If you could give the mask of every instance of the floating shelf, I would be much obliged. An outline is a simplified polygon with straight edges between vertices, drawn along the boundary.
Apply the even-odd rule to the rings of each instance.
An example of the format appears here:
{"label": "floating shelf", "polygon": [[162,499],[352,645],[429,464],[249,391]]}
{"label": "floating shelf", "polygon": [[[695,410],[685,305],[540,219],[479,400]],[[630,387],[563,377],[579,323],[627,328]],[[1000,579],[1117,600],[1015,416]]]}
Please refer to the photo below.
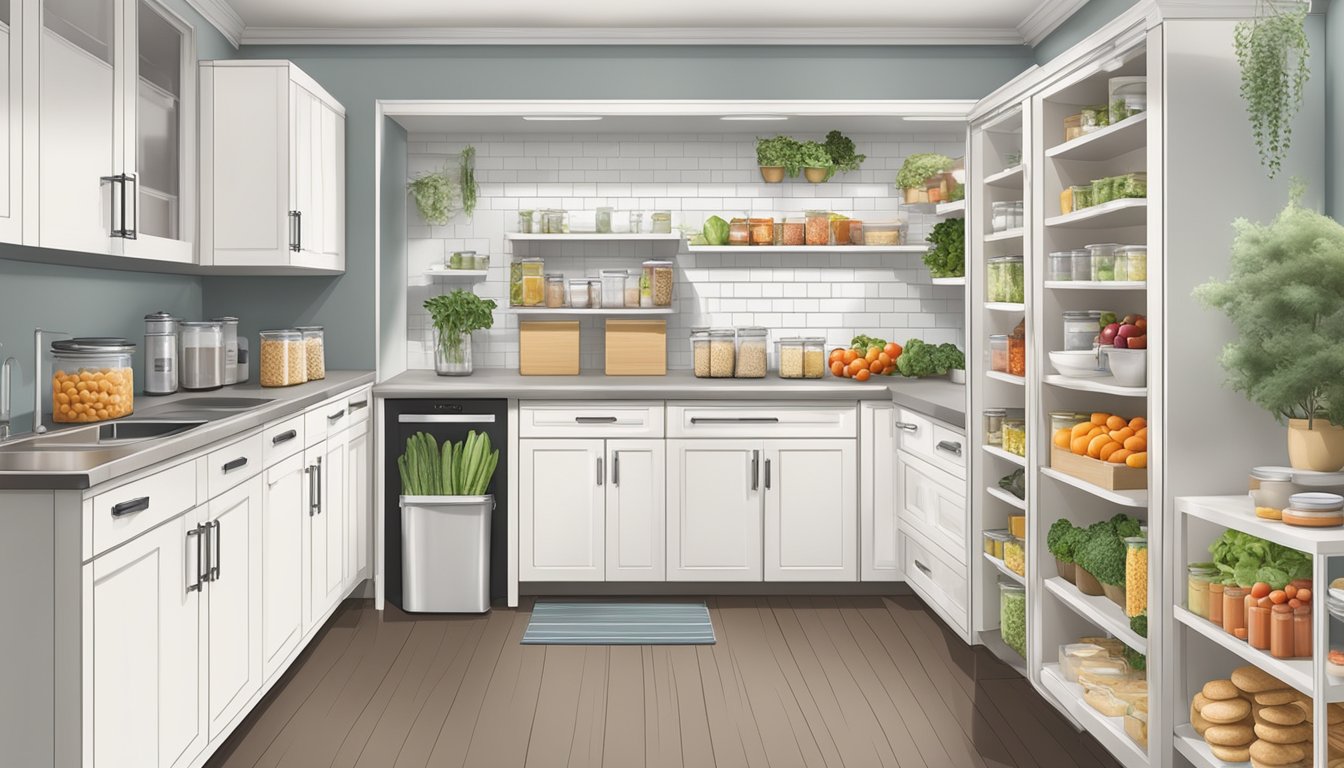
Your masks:
{"label": "floating shelf", "polygon": [[932,284],[936,286],[959,286],[964,287],[966,284],[966,277],[953,277],[951,278],[931,278]]}
{"label": "floating shelf", "polygon": [[574,242],[583,241],[594,241],[671,242],[683,240],[684,236],[680,233],[576,233],[554,234],[522,233],[504,233],[505,240],[514,241],[532,241],[555,242],[570,241]]}
{"label": "floating shelf", "polygon": [[986,302],[985,307],[989,311],[1012,312],[1024,312],[1026,308],[1025,304],[1019,303],[993,302]]}
{"label": "floating shelf", "polygon": [[1025,458],[1004,450],[998,447],[989,445],[983,445],[982,448],[988,454],[1010,462],[1019,466],[1026,467],[1026,460]]}
{"label": "floating shelf", "polygon": [[1145,226],[1147,222],[1147,198],[1126,198],[1086,208],[1067,214],[1045,219],[1045,226],[1049,228],[1101,229],[1122,227]]}
{"label": "floating shelf", "polygon": [[966,207],[966,201],[963,199],[958,201],[940,203],[936,205],[935,210],[936,215],[941,216],[948,216],[956,214],[964,214]]}
{"label": "floating shelf", "polygon": [[418,275],[412,276],[409,281],[412,286],[423,286],[430,285],[437,281],[479,282],[488,278],[488,270],[428,270]]}
{"label": "floating shelf", "polygon": [[687,246],[687,253],[730,253],[739,254],[782,253],[845,253],[862,254],[899,253],[926,253],[929,248],[927,244],[920,245],[842,245],[810,246],[777,246],[773,245],[749,246]]}
{"label": "floating shelf", "polygon": [[1144,281],[1045,281],[1044,285],[1047,289],[1062,290],[1099,290],[1103,291],[1126,290],[1146,290],[1148,284]]}
{"label": "floating shelf", "polygon": [[1000,630],[988,630],[980,633],[980,641],[993,655],[1020,675],[1030,680],[1030,675],[1024,658],[1003,641]]}
{"label": "floating shelf", "polygon": [[1129,620],[1124,614],[1123,610],[1107,597],[1084,595],[1071,583],[1060,577],[1052,577],[1044,581],[1045,588],[1073,611],[1099,628],[1113,635],[1135,651],[1147,654],[1147,639],[1140,636],[1130,628]]}
{"label": "floating shelf", "polygon": [[1008,241],[1023,238],[1025,232],[1024,228],[1015,228],[991,234],[985,235],[984,239],[985,243]]}
{"label": "floating shelf", "polygon": [[986,186],[1021,189],[1023,185],[1022,179],[1024,166],[1020,164],[988,176],[984,178],[983,182]]}
{"label": "floating shelf", "polygon": [[574,308],[566,307],[558,308],[536,307],[509,307],[502,311],[510,312],[520,316],[591,316],[595,317],[604,316],[639,317],[662,316],[674,314],[675,310],[671,308]]}
{"label": "floating shelf", "polygon": [[1046,150],[1046,157],[1058,159],[1096,161],[1115,158],[1141,148],[1145,148],[1147,144],[1146,128],[1148,119],[1147,112],[1141,112],[1122,121]]}
{"label": "floating shelf", "polygon": [[1266,652],[1251,647],[1245,640],[1241,640],[1226,632],[1221,625],[1216,625],[1180,606],[1173,606],[1175,620],[1218,645],[1274,676],[1308,696],[1313,696],[1313,663],[1310,658],[1292,659],[1279,659]]}
{"label": "floating shelf", "polygon": [[1123,718],[1103,716],[1084,701],[1081,686],[1065,681],[1056,662],[1041,666],[1041,683],[1060,705],[1110,752],[1112,756],[1126,768],[1149,768],[1147,753],[1124,733]]}
{"label": "floating shelf", "polygon": [[1335,528],[1319,529],[1287,525],[1281,522],[1262,519],[1255,516],[1253,503],[1248,495],[1231,496],[1181,497],[1176,500],[1177,512],[1271,541],[1278,544],[1312,554],[1335,555],[1344,554],[1344,529]]}
{"label": "floating shelf", "polygon": [[991,379],[1019,386],[1025,386],[1026,381],[1025,377],[1005,373],[997,371],[987,371],[986,376]]}
{"label": "floating shelf", "polygon": [[1049,467],[1041,467],[1041,474],[1102,499],[1118,505],[1144,509],[1148,508],[1148,490],[1112,491],[1093,484]]}
{"label": "floating shelf", "polygon": [[982,553],[984,559],[993,565],[1001,574],[1022,586],[1026,587],[1026,582],[1025,577],[1021,576],[1007,567],[1005,562],[986,553]]}
{"label": "floating shelf", "polygon": [[985,490],[991,496],[1000,500],[1009,505],[1021,510],[1026,511],[1027,505],[1025,501],[1000,488],[993,486],[988,486]]}
{"label": "floating shelf", "polygon": [[1125,397],[1146,397],[1148,393],[1147,387],[1127,387],[1116,384],[1113,376],[1104,376],[1092,378],[1080,378],[1068,377],[1058,374],[1050,374],[1044,377],[1044,382],[1049,385],[1061,388],[1087,392],[1092,392]]}

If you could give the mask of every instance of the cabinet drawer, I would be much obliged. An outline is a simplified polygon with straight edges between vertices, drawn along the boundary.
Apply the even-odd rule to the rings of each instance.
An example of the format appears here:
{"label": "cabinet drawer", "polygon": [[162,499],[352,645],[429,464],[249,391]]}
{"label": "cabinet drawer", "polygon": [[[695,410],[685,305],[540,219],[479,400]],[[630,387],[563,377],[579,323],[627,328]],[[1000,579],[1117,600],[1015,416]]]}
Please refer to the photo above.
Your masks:
{"label": "cabinet drawer", "polygon": [[906,452],[900,452],[897,459],[899,487],[898,513],[903,527],[913,527],[921,532],[947,556],[960,563],[967,562],[967,517],[964,487],[959,479],[926,463]]}
{"label": "cabinet drawer", "polygon": [[304,443],[306,447],[311,447],[325,440],[329,433],[333,434],[349,426],[350,417],[345,395],[327,401],[306,411],[304,415]]}
{"label": "cabinet drawer", "polygon": [[854,405],[795,404],[746,405],[738,403],[668,403],[668,436],[675,438],[721,437],[726,438],[853,438],[857,436],[857,413]]}
{"label": "cabinet drawer", "polygon": [[902,409],[897,415],[896,428],[899,435],[900,448],[964,480],[966,476],[966,464],[967,442],[964,434],[928,417],[910,410]]}
{"label": "cabinet drawer", "polygon": [[212,499],[260,472],[264,464],[265,444],[263,432],[257,432],[211,452],[206,456],[208,497]]}
{"label": "cabinet drawer", "polygon": [[267,425],[262,432],[263,446],[263,464],[268,468],[296,453],[301,452],[305,446],[305,415],[301,414],[286,420]]}
{"label": "cabinet drawer", "polygon": [[370,388],[365,388],[345,396],[347,419],[345,426],[353,426],[368,421],[373,402]]}
{"label": "cabinet drawer", "polygon": [[197,464],[199,460],[182,463],[94,496],[92,503],[92,532],[93,554],[98,554],[121,544],[195,506],[197,490]]}
{"label": "cabinet drawer", "polygon": [[660,438],[664,436],[664,409],[661,403],[638,402],[577,404],[572,402],[562,403],[533,402],[520,404],[520,438]]}
{"label": "cabinet drawer", "polygon": [[944,559],[921,537],[909,531],[902,531],[900,536],[902,560],[905,564],[907,582],[922,599],[951,625],[955,630],[965,637],[969,620],[969,593],[965,567],[954,564]]}

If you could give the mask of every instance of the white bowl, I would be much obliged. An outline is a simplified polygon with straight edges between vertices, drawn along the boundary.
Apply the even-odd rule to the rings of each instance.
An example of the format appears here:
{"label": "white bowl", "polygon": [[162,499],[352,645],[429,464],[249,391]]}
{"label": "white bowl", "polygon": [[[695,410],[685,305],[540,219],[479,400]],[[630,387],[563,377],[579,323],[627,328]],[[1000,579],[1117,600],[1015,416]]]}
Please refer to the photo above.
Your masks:
{"label": "white bowl", "polygon": [[1060,375],[1072,378],[1093,378],[1106,375],[1105,357],[1099,358],[1095,351],[1050,351],[1049,356],[1050,360]]}
{"label": "white bowl", "polygon": [[1112,347],[1106,349],[1107,363],[1118,385],[1129,387],[1141,387],[1146,386],[1147,358],[1147,350],[1141,349],[1121,349]]}

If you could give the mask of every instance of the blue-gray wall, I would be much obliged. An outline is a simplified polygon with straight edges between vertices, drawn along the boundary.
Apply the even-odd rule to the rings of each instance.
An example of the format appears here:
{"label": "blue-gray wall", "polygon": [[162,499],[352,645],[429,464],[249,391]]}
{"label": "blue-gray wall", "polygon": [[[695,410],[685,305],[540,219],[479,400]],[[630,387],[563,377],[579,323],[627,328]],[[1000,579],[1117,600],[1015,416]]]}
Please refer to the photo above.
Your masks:
{"label": "blue-gray wall", "polygon": [[247,46],[240,53],[248,58],[290,59],[320,83],[347,109],[347,272],[339,278],[212,278],[205,282],[205,313],[241,315],[243,331],[253,335],[258,328],[308,322],[326,325],[329,365],[339,368],[371,368],[375,365],[374,232],[375,101],[379,99],[527,99],[531,98],[809,99],[981,98],[1034,63],[1030,51],[1022,47],[826,47],[808,48],[742,47],[523,47]]}
{"label": "blue-gray wall", "polygon": [[1136,4],[1139,0],[1091,0],[1037,45],[1034,50],[1036,64],[1043,64],[1053,59],[1090,35]]}
{"label": "blue-gray wall", "polygon": [[[160,308],[185,317],[201,317],[203,302],[201,278],[88,269],[9,260],[5,256],[15,254],[21,247],[0,244],[0,355],[16,356],[22,367],[14,403],[19,428],[26,430],[31,422],[33,391],[33,329],[37,327],[67,331],[79,335],[115,335],[137,340],[143,335],[143,315]],[[229,58],[236,53],[230,43],[183,0],[161,0],[164,5],[190,23],[196,31],[197,56],[201,59]]]}
{"label": "blue-gray wall", "polygon": [[1344,128],[1344,2],[1333,2],[1328,7],[1325,23],[1326,46],[1324,51],[1313,51],[1313,56],[1321,57],[1325,64],[1318,72],[1323,71],[1325,79],[1326,117],[1326,213],[1338,220],[1344,220],[1344,147],[1340,147],[1339,131]]}

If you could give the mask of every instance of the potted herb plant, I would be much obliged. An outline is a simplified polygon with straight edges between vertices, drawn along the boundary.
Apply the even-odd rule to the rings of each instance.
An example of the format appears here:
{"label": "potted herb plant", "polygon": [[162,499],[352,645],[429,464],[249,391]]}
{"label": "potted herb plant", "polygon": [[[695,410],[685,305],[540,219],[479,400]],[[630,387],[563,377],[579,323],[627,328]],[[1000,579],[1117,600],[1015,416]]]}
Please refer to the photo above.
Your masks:
{"label": "potted herb plant", "polygon": [[833,163],[826,146],[818,142],[808,141],[800,145],[798,161],[802,168],[804,176],[809,183],[815,184],[824,182],[830,177]]}
{"label": "potted herb plant", "polygon": [[1083,531],[1075,526],[1067,518],[1061,518],[1051,525],[1047,534],[1047,547],[1056,562],[1057,575],[1069,582],[1076,584],[1075,563],[1076,551],[1082,540]]}
{"label": "potted herb plant", "polygon": [[767,183],[781,183],[786,174],[791,177],[797,176],[800,166],[798,162],[799,143],[789,136],[776,136],[772,138],[757,138],[756,148],[757,160],[763,180]]}
{"label": "potted herb plant", "polygon": [[455,184],[445,168],[419,175],[409,183],[408,187],[420,215],[427,224],[439,226],[447,224],[451,216]]}
{"label": "potted herb plant", "polygon": [[1220,360],[1227,375],[1227,384],[1287,424],[1288,456],[1293,468],[1335,472],[1344,467],[1344,353],[1344,244],[1344,226],[1321,214],[1298,205],[1302,189],[1296,187],[1288,205],[1269,226],[1237,219],[1229,279],[1201,285],[1195,293],[1204,303],[1227,314],[1240,337],[1223,349]]}
{"label": "potted herb plant", "polygon": [[1245,102],[1259,156],[1271,179],[1275,177],[1291,143],[1291,123],[1303,101],[1304,88],[1309,78],[1310,45],[1305,29],[1305,21],[1311,4],[1298,0],[1264,0],[1259,4],[1260,12],[1254,19],[1241,22],[1236,26],[1234,40],[1241,76],[1241,93]]}
{"label": "potted herb plant", "polygon": [[1085,539],[1076,551],[1075,583],[1083,594],[1096,595],[1095,585],[1100,585],[1100,592],[1123,609],[1125,603],[1125,544],[1109,521],[1091,525],[1085,532]]}
{"label": "potted herb plant", "polygon": [[905,201],[908,204],[929,203],[929,198],[926,183],[929,179],[947,172],[956,163],[951,157],[937,153],[918,153],[907,157],[897,175],[895,185],[904,191]]}
{"label": "potted herb plant", "polygon": [[473,371],[471,333],[476,330],[489,329],[493,324],[493,312],[498,306],[492,299],[484,299],[469,291],[459,289],[450,293],[433,297],[424,302],[424,308],[430,313],[434,331],[435,367],[437,375],[470,375]]}
{"label": "potted herb plant", "polygon": [[954,218],[939,222],[931,230],[926,239],[930,246],[929,250],[923,255],[923,260],[933,278],[965,277],[965,220],[961,218]]}
{"label": "potted herb plant", "polygon": [[827,176],[827,180],[837,172],[849,172],[857,170],[866,159],[865,155],[856,153],[854,142],[837,130],[832,130],[827,135],[824,145],[831,161]]}

